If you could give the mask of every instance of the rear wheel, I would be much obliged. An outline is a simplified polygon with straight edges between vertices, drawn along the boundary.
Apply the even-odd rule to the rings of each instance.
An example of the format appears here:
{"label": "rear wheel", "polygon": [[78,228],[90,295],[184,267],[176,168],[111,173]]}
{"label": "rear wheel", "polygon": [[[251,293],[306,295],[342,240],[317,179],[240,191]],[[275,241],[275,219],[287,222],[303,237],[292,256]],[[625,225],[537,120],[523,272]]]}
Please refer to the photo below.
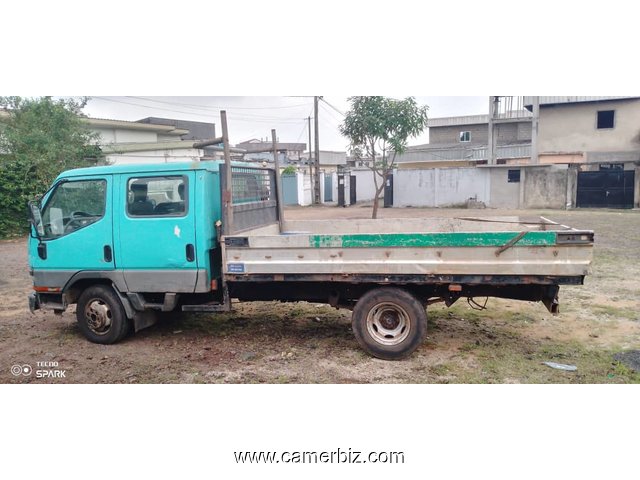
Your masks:
{"label": "rear wheel", "polygon": [[369,353],[378,358],[389,360],[395,360],[405,358],[420,346],[426,334],[426,312],[423,305],[411,294],[404,290],[396,288],[379,288],[370,291],[358,300],[352,313],[352,327],[358,343]]}
{"label": "rear wheel", "polygon": [[80,296],[77,303],[76,314],[80,330],[89,341],[100,344],[113,344],[124,338],[129,330],[129,323],[122,305],[112,288],[104,285],[96,285],[86,289]]}

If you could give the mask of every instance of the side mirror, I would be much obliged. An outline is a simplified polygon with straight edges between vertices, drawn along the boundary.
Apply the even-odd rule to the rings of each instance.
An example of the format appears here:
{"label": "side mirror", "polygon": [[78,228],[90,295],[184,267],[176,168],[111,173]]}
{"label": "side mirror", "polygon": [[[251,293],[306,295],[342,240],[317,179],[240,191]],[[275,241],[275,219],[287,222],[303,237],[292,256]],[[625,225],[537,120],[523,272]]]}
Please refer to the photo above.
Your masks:
{"label": "side mirror", "polygon": [[37,237],[40,238],[44,237],[45,234],[42,219],[41,210],[40,212],[39,202],[31,201],[29,204],[30,221],[36,231]]}

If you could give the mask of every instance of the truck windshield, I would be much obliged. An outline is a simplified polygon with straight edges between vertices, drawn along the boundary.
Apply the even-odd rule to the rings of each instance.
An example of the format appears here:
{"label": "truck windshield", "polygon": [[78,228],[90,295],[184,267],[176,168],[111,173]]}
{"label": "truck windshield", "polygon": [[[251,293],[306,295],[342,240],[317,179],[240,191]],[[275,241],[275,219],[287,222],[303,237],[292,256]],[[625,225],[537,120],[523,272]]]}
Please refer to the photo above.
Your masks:
{"label": "truck windshield", "polygon": [[50,239],[63,236],[94,223],[104,216],[106,200],[106,180],[84,180],[82,181],[71,181],[60,184],[51,195],[42,213],[45,237]]}

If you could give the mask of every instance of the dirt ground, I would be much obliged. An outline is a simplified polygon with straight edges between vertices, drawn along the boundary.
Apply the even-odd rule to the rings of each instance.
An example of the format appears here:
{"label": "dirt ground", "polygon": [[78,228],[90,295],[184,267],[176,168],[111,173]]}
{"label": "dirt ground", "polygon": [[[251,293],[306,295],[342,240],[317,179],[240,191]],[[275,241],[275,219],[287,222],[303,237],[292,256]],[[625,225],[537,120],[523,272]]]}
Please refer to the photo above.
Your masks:
{"label": "dirt ground", "polygon": [[[359,348],[351,332],[349,311],[308,303],[281,304],[274,302],[237,304],[233,314],[203,315],[175,314],[162,319],[160,323],[109,347],[86,342],[76,325],[73,310],[59,317],[51,313],[29,313],[26,299],[30,290],[25,239],[0,241],[0,383],[623,383],[640,382],[640,375],[614,359],[615,355],[640,349],[640,211],[523,211],[429,209],[382,209],[381,217],[487,216],[498,215],[542,215],[565,224],[597,231],[593,272],[582,287],[561,287],[561,315],[553,318],[541,304],[490,299],[487,310],[475,311],[462,301],[450,309],[436,304],[428,309],[428,335],[426,343],[407,360],[392,363],[371,358]],[[287,219],[368,218],[371,208],[356,207],[344,208],[288,208]],[[50,362],[46,369],[64,370],[64,378],[36,378],[39,362]],[[13,376],[11,366],[32,365],[33,374]],[[571,372],[549,368],[543,362],[575,365],[578,370]]]}

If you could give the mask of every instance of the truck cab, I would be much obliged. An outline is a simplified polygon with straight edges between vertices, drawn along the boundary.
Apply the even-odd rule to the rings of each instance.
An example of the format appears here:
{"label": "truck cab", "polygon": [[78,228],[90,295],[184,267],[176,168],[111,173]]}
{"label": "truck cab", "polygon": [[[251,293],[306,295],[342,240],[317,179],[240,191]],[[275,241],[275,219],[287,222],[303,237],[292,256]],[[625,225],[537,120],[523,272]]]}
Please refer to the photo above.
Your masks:
{"label": "truck cab", "polygon": [[221,300],[218,232],[215,224],[221,217],[220,162],[193,162],[155,165],[120,165],[71,170],[60,175],[39,203],[31,205],[33,222],[29,245],[29,262],[35,290],[30,297],[30,309],[49,309],[61,314],[70,304],[77,303],[78,317],[83,333],[91,340],[100,343],[113,343],[125,335],[129,322],[137,331],[153,323],[152,311],[172,311],[182,298],[199,295],[202,301]]}

